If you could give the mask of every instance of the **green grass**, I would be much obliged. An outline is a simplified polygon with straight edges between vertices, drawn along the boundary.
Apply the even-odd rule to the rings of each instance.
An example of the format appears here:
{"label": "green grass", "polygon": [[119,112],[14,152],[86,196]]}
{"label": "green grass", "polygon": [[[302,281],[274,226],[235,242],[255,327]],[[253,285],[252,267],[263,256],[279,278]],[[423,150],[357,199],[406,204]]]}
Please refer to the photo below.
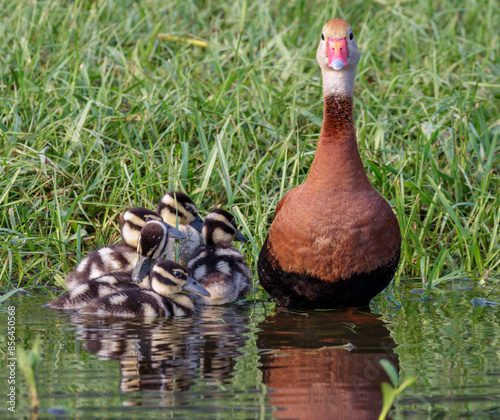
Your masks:
{"label": "green grass", "polygon": [[[87,252],[119,239],[120,214],[130,206],[154,207],[164,191],[186,190],[205,214],[215,205],[234,211],[251,240],[245,250],[253,272],[276,205],[285,192],[304,180],[313,157],[322,117],[321,77],[314,56],[323,23],[333,17],[345,17],[352,25],[362,54],[355,85],[355,121],[361,154],[371,182],[389,200],[398,215],[404,238],[401,263],[396,279],[419,278],[436,282],[467,276],[494,287],[500,274],[500,78],[500,7],[497,1],[351,1],[335,2],[243,1],[227,2],[172,0],[117,1],[0,1],[2,16],[0,23],[0,149],[0,274],[3,291],[21,286],[33,289],[57,284]],[[205,48],[186,41],[195,39],[209,42]]]}

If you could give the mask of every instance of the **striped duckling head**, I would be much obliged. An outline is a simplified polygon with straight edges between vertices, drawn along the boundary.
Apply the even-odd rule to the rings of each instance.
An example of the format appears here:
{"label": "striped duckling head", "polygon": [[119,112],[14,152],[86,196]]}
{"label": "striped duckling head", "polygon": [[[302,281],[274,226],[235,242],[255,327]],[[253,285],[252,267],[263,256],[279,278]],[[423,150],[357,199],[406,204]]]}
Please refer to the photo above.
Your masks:
{"label": "striped duckling head", "polygon": [[243,242],[247,242],[247,238],[237,229],[235,219],[231,213],[221,209],[215,209],[206,216],[202,231],[203,240],[207,246],[211,246],[222,243],[231,243],[234,239]]}
{"label": "striped duckling head", "polygon": [[173,226],[180,225],[190,225],[200,232],[203,226],[203,221],[199,215],[197,207],[190,198],[186,194],[179,192],[170,192],[165,195],[161,199],[158,207],[157,212],[165,222]]}
{"label": "striped duckling head", "polygon": [[147,221],[152,220],[162,221],[162,217],[156,212],[142,207],[136,207],[130,209],[125,212],[122,218],[122,222],[121,233],[123,241],[135,249],[138,245],[138,241],[141,230]]}
{"label": "striped duckling head", "polygon": [[183,233],[163,221],[153,220],[149,220],[144,225],[141,230],[138,240],[137,249],[137,253],[139,254],[138,261],[132,273],[132,281],[137,284],[142,282],[149,272],[153,261],[158,259],[163,255],[167,248],[169,238],[182,239],[186,237]]}
{"label": "striped duckling head", "polygon": [[181,265],[171,260],[164,260],[154,264],[149,274],[151,290],[162,296],[169,298],[184,291],[190,292],[195,294],[209,297],[210,293],[200,284],[189,275],[189,271]]}

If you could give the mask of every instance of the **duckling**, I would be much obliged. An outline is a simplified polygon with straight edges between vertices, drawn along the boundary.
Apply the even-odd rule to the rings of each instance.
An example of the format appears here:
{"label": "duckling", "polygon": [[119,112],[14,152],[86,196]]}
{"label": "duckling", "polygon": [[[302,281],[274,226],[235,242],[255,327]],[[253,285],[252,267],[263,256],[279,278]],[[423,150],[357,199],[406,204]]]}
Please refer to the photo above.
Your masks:
{"label": "duckling", "polygon": [[194,313],[194,305],[190,297],[180,292],[187,291],[209,297],[209,292],[193,279],[186,268],[170,260],[165,260],[157,263],[152,267],[149,277],[151,290],[139,290],[134,288],[111,294],[98,299],[94,299],[78,312],[82,315],[90,315],[100,317],[145,317],[149,318],[156,317],[185,316]]}
{"label": "duckling", "polygon": [[162,221],[152,220],[148,220],[142,228],[139,236],[137,248],[138,260],[136,265],[132,273],[131,278],[133,283],[138,284],[142,282],[149,272],[151,267],[152,262],[159,259],[167,253],[169,244],[177,239],[178,240],[186,239],[186,235],[170,225]]}
{"label": "duckling", "polygon": [[185,238],[185,235],[162,221],[150,220],[145,223],[139,235],[137,250],[138,255],[135,267],[131,274],[129,266],[125,271],[114,272],[105,274],[93,279],[90,279],[80,284],[57,299],[45,306],[56,309],[73,310],[82,308],[93,299],[105,296],[112,293],[132,289],[150,289],[148,274],[152,262],[160,257],[165,251],[169,237],[180,238]]}
{"label": "duckling", "polygon": [[[151,259],[159,258],[165,251],[169,238],[185,238],[184,234],[173,227],[161,221],[153,220],[148,220],[143,226],[138,244],[135,248],[130,245],[133,241],[132,237],[125,235],[126,243],[120,243],[104,247],[91,253],[82,260],[75,269],[66,277],[65,281],[69,291],[73,290],[79,285],[88,281],[102,276],[111,273],[119,272],[128,274],[128,282],[134,276],[136,282],[140,282],[149,269]],[[138,265],[139,259],[139,255],[141,255],[141,264],[147,264],[141,269],[142,265]]]}
{"label": "duckling", "polygon": [[[170,192],[162,197],[157,210],[164,222],[176,227],[188,237],[179,241],[179,263],[185,267],[202,242],[199,232],[201,232],[203,225],[203,221],[199,215],[198,210],[194,203],[186,194],[179,192]],[[167,251],[165,259],[175,260],[175,244],[173,240],[170,240]]]}
{"label": "duckling", "polygon": [[74,289],[79,285],[93,279],[109,273],[118,271],[132,273],[138,258],[136,249],[125,243],[119,243],[101,248],[88,254],[85,258],[81,260],[77,267],[66,277],[65,282],[68,290],[70,291]]}
{"label": "duckling", "polygon": [[137,248],[139,235],[143,226],[147,221],[152,220],[162,221],[161,216],[155,211],[140,207],[136,207],[130,209],[125,212],[122,218],[122,223],[121,232],[123,241],[134,248]]}
{"label": "duckling", "polygon": [[95,278],[82,283],[53,301],[46,304],[48,308],[67,310],[77,310],[82,308],[89,302],[97,298],[103,297],[109,294],[130,289],[143,287],[147,289],[149,285],[148,277],[146,276],[141,284],[137,285],[131,282],[131,274],[128,272],[113,272]]}
{"label": "duckling", "polygon": [[203,227],[202,234],[205,245],[200,246],[195,255],[188,264],[188,268],[195,279],[210,292],[210,297],[195,296],[195,303],[205,305],[220,305],[234,302],[245,298],[250,289],[250,276],[249,269],[242,255],[230,242],[235,239],[242,242],[248,241],[237,229],[234,217],[227,211],[217,208],[208,214]]}

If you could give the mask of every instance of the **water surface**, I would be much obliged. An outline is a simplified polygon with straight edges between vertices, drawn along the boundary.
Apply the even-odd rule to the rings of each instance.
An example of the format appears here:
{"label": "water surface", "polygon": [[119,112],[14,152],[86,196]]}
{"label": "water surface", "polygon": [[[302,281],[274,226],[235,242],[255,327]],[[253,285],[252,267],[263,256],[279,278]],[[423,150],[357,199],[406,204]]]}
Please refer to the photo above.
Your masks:
{"label": "water surface", "polygon": [[[6,319],[8,305],[16,306],[16,345],[31,348],[36,336],[41,335],[41,364],[37,372],[40,418],[249,418],[373,419],[378,417],[382,404],[380,384],[388,379],[378,361],[386,358],[398,368],[402,377],[414,376],[417,381],[397,400],[391,418],[500,418],[500,306],[481,305],[473,300],[479,292],[468,287],[438,290],[434,300],[421,301],[419,295],[404,293],[403,307],[398,309],[382,296],[376,299],[374,309],[381,314],[350,311],[298,311],[274,310],[271,304],[249,303],[227,307],[206,308],[192,317],[149,321],[139,320],[96,320],[41,307],[49,298],[29,296],[12,298],[0,308],[0,319]],[[28,391],[19,369],[16,378],[16,418],[28,417],[30,413]],[[6,360],[6,324],[2,322],[0,371],[5,379],[8,375]],[[0,417],[10,417],[4,401],[0,406]],[[490,295],[490,301],[500,300]]]}

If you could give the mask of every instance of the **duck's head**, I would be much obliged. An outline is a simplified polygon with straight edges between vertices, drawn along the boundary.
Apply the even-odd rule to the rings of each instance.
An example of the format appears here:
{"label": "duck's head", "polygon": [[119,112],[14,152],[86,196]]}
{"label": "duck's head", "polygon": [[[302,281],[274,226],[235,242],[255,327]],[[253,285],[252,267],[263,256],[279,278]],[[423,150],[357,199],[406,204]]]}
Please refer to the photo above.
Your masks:
{"label": "duck's head", "polygon": [[137,248],[138,244],[138,239],[142,228],[147,221],[152,220],[162,221],[160,216],[157,212],[141,207],[136,207],[130,209],[125,212],[122,218],[122,225],[121,232],[123,241],[134,248]]}
{"label": "duck's head", "polygon": [[150,220],[144,224],[139,235],[137,247],[137,252],[139,255],[138,261],[132,273],[132,281],[135,283],[141,283],[144,278],[148,275],[153,261],[158,259],[166,250],[169,238],[183,239],[187,236],[175,228],[162,221],[154,220]]}
{"label": "duck's head", "polygon": [[229,243],[235,240],[243,242],[247,242],[247,238],[236,228],[236,221],[232,214],[222,209],[215,209],[207,215],[203,226],[202,235],[205,243],[209,246],[220,243]]}
{"label": "duck's head", "polygon": [[[323,26],[316,57],[317,61],[321,68],[324,79],[324,83],[328,81],[330,77],[337,79],[342,75],[348,76],[344,83],[352,79],[352,85],[354,80],[354,71],[360,57],[358,47],[351,27],[344,19],[332,19]],[[352,91],[351,82],[346,90]]]}
{"label": "duck's head", "polygon": [[157,211],[165,222],[173,226],[180,225],[190,225],[200,232],[203,226],[203,221],[199,215],[197,207],[193,202],[186,194],[179,192],[170,192],[163,196],[159,204]]}
{"label": "duck's head", "polygon": [[200,284],[190,276],[188,270],[180,264],[170,260],[165,260],[156,263],[152,268],[150,274],[149,274],[151,290],[162,296],[167,297],[186,291],[200,295],[210,297],[210,293]]}

